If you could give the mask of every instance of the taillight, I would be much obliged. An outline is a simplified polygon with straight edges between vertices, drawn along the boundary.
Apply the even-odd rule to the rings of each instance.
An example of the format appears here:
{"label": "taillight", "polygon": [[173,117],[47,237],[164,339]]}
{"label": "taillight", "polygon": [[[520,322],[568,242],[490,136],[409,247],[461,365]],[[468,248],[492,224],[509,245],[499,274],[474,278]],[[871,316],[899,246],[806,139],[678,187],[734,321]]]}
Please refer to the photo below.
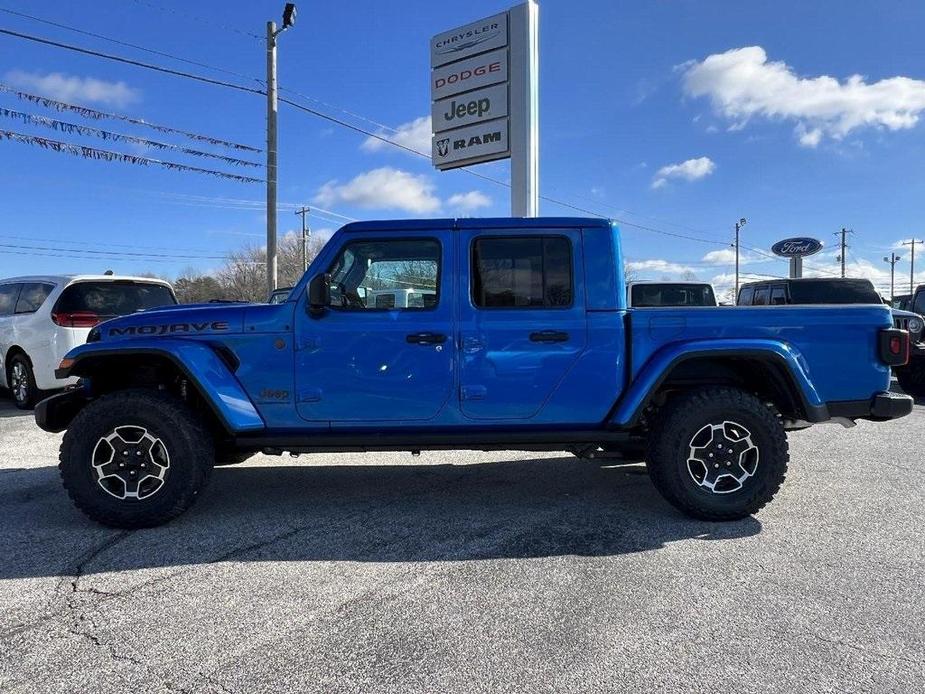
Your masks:
{"label": "taillight", "polygon": [[52,321],[56,324],[63,327],[84,328],[92,328],[101,322],[100,316],[95,313],[87,311],[77,311],[73,312],[53,312],[51,315]]}
{"label": "taillight", "polygon": [[893,328],[880,331],[879,338],[879,351],[881,360],[885,363],[891,366],[900,366],[908,363],[910,354],[910,336],[908,331]]}

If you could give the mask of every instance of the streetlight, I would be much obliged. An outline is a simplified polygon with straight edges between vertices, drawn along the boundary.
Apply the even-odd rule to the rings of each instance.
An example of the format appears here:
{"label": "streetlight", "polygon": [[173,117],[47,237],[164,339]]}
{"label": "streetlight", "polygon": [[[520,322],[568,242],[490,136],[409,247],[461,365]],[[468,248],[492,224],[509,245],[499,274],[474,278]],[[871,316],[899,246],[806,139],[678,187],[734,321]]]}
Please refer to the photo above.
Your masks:
{"label": "streetlight", "polygon": [[277,158],[278,138],[277,126],[278,110],[277,87],[277,38],[279,34],[293,26],[296,19],[296,7],[294,3],[285,3],[282,19],[282,28],[277,30],[275,22],[267,22],[267,148],[266,153],[267,201],[267,274],[268,296],[277,288],[278,273],[277,252],[277,191],[278,169]]}
{"label": "streetlight", "polygon": [[737,300],[739,289],[739,233],[741,228],[745,226],[747,222],[746,218],[743,217],[738,220],[735,225],[735,295]]}
{"label": "streetlight", "polygon": [[903,257],[897,255],[894,251],[889,257],[883,257],[884,262],[889,263],[891,267],[891,286],[890,299],[892,303],[894,296],[895,290],[894,286],[895,274],[895,264],[900,261]]}

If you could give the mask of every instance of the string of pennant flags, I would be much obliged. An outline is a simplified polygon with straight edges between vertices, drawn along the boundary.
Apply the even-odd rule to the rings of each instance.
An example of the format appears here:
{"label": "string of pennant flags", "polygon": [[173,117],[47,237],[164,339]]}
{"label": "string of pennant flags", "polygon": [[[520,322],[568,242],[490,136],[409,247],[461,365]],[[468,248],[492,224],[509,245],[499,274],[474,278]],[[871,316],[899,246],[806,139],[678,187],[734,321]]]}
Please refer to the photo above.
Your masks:
{"label": "string of pennant flags", "polygon": [[73,155],[88,159],[111,162],[120,162],[144,166],[159,166],[171,170],[204,174],[245,183],[265,183],[264,179],[208,169],[136,155],[105,150],[87,146],[67,143],[37,136],[0,129],[0,140],[7,140],[39,147],[49,150]]}
{"label": "string of pennant flags", "polygon": [[76,113],[85,118],[97,120],[111,119],[150,128],[159,132],[180,135],[193,140],[242,151],[260,153],[265,150],[246,145],[157,124],[123,115],[109,113],[83,106],[76,105],[21,91],[7,85],[0,83],[0,91],[16,96],[20,100],[38,104],[44,107],[61,112],[69,112]]}
{"label": "string of pennant flags", "polygon": [[26,124],[37,125],[66,133],[93,136],[106,140],[131,143],[162,150],[171,150],[190,155],[215,159],[238,166],[261,168],[262,164],[229,156],[207,152],[129,135],[112,132],[100,129],[18,111],[0,107],[0,116],[21,121]]}

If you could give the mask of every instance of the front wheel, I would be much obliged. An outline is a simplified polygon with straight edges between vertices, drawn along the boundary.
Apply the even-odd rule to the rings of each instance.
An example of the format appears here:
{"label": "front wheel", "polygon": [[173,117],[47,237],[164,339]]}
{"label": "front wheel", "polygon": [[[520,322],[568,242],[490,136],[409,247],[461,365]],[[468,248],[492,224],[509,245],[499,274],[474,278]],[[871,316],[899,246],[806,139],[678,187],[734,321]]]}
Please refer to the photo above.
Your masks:
{"label": "front wheel", "polygon": [[127,390],[106,395],[89,403],[72,421],[61,443],[59,470],[65,487],[76,506],[92,519],[107,526],[127,529],[156,526],[171,520],[190,507],[207,483],[213,466],[213,446],[210,434],[184,402],[165,393],[147,390]]}
{"label": "front wheel", "polygon": [[785,479],[789,457],[786,434],[775,413],[757,397],[738,389],[722,387],[697,390],[674,397],[662,410],[650,436],[647,464],[653,484],[670,503],[683,512],[699,519],[721,521],[741,519],[755,513],[772,499]]}

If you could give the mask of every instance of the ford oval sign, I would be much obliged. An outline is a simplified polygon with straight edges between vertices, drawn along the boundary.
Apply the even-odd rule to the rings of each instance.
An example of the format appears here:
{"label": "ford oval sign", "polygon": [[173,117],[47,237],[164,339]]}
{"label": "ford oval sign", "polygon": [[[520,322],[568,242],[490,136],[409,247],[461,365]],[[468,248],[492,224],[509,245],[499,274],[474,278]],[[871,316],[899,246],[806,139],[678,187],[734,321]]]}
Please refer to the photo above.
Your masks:
{"label": "ford oval sign", "polygon": [[809,256],[819,252],[823,247],[822,242],[816,239],[805,237],[791,238],[785,239],[774,244],[771,249],[773,253],[781,257],[792,258]]}

